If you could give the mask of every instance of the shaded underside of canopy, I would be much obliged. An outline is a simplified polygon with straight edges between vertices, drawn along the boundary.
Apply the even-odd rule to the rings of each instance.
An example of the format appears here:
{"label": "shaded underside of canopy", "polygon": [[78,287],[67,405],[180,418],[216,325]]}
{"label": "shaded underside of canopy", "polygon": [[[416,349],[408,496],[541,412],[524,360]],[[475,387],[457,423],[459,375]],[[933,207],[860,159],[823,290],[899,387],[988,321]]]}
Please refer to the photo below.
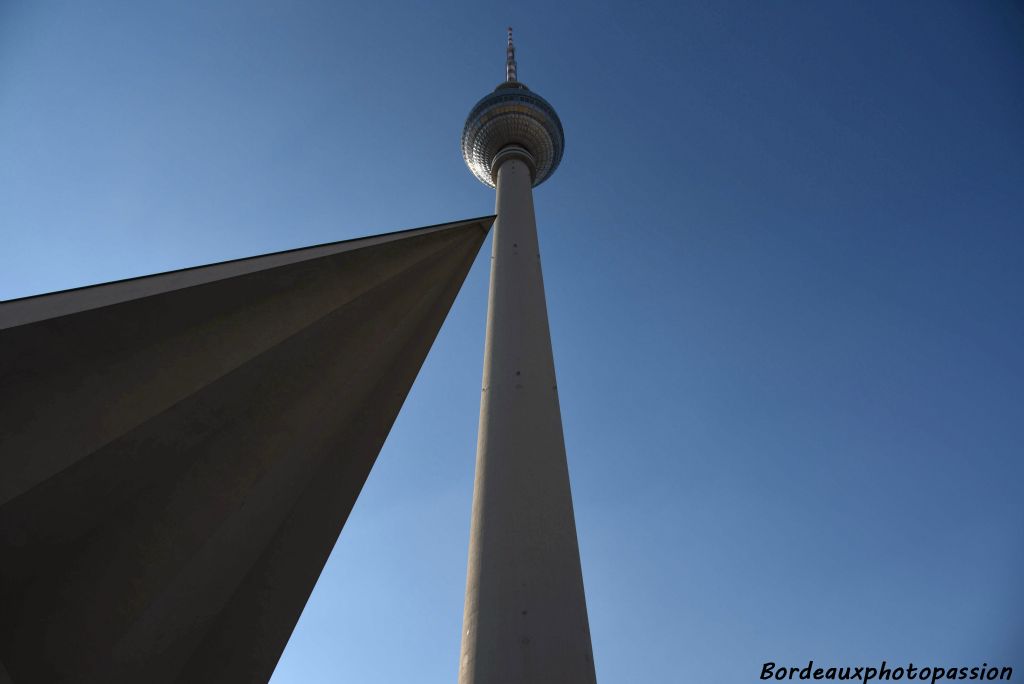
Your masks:
{"label": "shaded underside of canopy", "polygon": [[0,682],[258,682],[268,680],[424,359],[494,219],[483,218],[313,247],[0,303]]}

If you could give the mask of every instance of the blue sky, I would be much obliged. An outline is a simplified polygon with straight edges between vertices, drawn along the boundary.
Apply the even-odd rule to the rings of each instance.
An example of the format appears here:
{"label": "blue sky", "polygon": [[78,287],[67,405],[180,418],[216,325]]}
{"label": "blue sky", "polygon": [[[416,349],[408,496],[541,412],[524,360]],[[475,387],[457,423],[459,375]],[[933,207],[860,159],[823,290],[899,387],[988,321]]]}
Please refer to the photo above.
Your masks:
{"label": "blue sky", "polygon": [[[504,28],[515,26],[521,79],[558,109],[568,138],[563,165],[535,196],[597,671],[600,682],[756,682],[763,661],[845,663],[1024,664],[1024,305],[1024,9],[1006,2],[838,2],[460,3],[0,1],[0,298],[10,298],[272,251],[492,213],[494,196],[464,168],[457,140],[470,106],[503,78]],[[457,670],[483,343],[488,259],[480,257],[444,326],[274,675],[273,683],[454,681]]]}

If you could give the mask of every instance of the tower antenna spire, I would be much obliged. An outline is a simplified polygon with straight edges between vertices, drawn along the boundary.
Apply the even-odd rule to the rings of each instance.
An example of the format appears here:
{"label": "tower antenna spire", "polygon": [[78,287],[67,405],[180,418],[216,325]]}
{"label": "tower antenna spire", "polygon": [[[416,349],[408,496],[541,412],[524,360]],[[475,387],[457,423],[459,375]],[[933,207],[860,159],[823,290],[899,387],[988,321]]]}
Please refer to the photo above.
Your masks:
{"label": "tower antenna spire", "polygon": [[510,25],[507,30],[508,35],[507,42],[506,73],[506,82],[516,82],[517,80],[515,52],[512,36],[512,28]]}

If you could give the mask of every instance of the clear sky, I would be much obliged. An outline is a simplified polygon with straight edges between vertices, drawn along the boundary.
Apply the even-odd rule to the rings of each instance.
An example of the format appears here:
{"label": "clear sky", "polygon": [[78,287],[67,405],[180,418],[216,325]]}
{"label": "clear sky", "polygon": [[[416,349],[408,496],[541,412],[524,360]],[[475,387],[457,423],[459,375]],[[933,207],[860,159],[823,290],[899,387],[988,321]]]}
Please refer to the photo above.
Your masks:
{"label": "clear sky", "polygon": [[[0,299],[492,213],[494,196],[465,169],[457,143],[468,109],[503,78],[504,29],[515,26],[521,79],[557,107],[568,142],[562,166],[535,196],[597,672],[600,682],[753,682],[765,661],[875,665],[879,662],[1024,664],[1024,9],[1007,2],[468,2],[0,1]],[[489,241],[464,286],[281,660],[273,684],[454,682],[458,662],[486,304]]]}

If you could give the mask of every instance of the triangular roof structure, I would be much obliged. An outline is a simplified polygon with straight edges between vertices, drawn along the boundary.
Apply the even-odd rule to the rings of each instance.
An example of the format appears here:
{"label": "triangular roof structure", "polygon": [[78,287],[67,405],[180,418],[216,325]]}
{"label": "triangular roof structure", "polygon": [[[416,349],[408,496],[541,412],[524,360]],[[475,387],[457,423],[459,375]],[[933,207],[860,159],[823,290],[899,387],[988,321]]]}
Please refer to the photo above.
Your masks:
{"label": "triangular roof structure", "polygon": [[256,682],[268,680],[427,353],[495,217],[482,218],[306,248],[0,303],[0,681],[27,682]]}

